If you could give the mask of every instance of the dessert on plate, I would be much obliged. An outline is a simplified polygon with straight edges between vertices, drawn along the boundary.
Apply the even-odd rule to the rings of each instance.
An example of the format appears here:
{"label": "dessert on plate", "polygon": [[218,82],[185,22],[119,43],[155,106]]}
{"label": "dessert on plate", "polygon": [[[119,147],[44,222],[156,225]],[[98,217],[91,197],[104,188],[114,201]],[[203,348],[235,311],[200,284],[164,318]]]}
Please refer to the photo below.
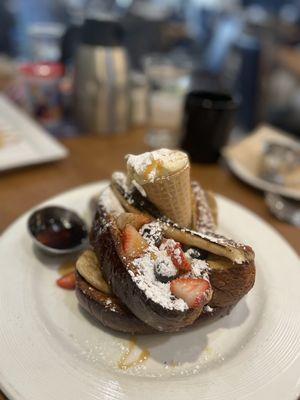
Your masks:
{"label": "dessert on plate", "polygon": [[155,151],[126,157],[128,171],[113,173],[109,186],[101,192],[96,203],[90,237],[91,248],[83,253],[79,258],[76,265],[76,294],[80,304],[85,310],[104,325],[115,330],[131,333],[176,332],[209,318],[226,315],[233,307],[253,286],[255,279],[254,253],[251,247],[234,241],[216,233],[217,223],[217,204],[213,194],[204,190],[199,183],[191,181],[189,159],[185,153],[177,150],[160,149]]}

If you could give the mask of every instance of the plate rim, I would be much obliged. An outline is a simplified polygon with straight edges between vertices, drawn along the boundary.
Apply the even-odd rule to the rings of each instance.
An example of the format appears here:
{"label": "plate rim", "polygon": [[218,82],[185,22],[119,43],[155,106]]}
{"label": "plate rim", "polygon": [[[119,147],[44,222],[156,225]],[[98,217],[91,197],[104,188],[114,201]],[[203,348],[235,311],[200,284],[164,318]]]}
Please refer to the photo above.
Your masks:
{"label": "plate rim", "polygon": [[[10,116],[14,118],[15,124],[24,126],[25,132],[23,136],[29,144],[33,144],[36,151],[33,156],[25,160],[15,160],[10,162],[8,166],[0,165],[0,173],[4,173],[4,172],[25,167],[48,163],[61,160],[65,158],[69,155],[69,150],[61,143],[56,139],[40,125],[26,114],[24,112],[20,107],[12,102],[7,96],[0,94],[0,104],[6,113],[8,118]],[[42,151],[46,144],[47,151]],[[51,152],[49,155],[49,148]]]}
{"label": "plate rim", "polygon": [[236,160],[231,157],[225,153],[223,154],[224,159],[232,173],[242,181],[250,186],[255,188],[264,192],[271,192],[277,194],[296,200],[300,200],[300,190],[287,188],[268,182],[253,174],[246,168]]}

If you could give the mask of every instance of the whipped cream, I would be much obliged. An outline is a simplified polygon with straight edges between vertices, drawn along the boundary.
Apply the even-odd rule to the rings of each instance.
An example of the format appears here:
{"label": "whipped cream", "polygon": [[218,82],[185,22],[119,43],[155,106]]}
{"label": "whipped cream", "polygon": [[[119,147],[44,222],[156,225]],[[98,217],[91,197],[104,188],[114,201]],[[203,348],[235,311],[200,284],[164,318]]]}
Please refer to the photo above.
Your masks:
{"label": "whipped cream", "polygon": [[189,165],[189,160],[187,154],[178,150],[161,149],[150,152],[148,152],[138,155],[134,155],[130,154],[126,156],[127,160],[127,169],[130,180],[135,180],[137,183],[142,185],[148,182],[153,182],[157,179],[165,177],[175,173],[183,169]]}

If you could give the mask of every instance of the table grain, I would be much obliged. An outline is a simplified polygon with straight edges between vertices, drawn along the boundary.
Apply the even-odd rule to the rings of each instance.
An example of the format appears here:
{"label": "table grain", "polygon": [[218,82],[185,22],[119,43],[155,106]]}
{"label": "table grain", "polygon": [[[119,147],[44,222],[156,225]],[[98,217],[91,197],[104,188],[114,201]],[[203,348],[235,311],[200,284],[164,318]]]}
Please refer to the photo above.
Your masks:
{"label": "table grain", "polygon": [[[100,137],[89,135],[65,139],[61,141],[70,151],[69,157],[58,162],[15,170],[0,174],[0,233],[27,210],[50,197],[77,186],[105,179],[109,179],[113,171],[125,169],[124,156],[129,153],[138,153],[149,150],[143,140],[143,133],[140,129],[124,135],[112,137]],[[229,198],[248,208],[274,227],[290,244],[300,255],[300,230],[283,222],[278,221],[270,215],[264,203],[262,193],[248,186],[234,177],[226,167],[220,164],[206,165],[192,165],[192,178],[198,180],[204,187]],[[0,400],[6,399],[0,394]]]}

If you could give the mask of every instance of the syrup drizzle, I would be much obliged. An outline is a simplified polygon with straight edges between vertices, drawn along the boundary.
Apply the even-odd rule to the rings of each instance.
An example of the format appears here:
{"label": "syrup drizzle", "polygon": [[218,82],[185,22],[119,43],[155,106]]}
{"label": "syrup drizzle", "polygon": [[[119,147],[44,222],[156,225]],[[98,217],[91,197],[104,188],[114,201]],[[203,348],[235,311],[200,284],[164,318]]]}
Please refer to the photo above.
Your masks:
{"label": "syrup drizzle", "polygon": [[75,269],[75,260],[69,260],[64,262],[59,266],[58,273],[62,276],[67,275],[69,273],[73,272]]}
{"label": "syrup drizzle", "polygon": [[141,364],[147,361],[150,355],[150,353],[148,349],[142,349],[142,350],[136,359],[129,361],[129,359],[135,349],[136,349],[137,345],[137,341],[136,337],[132,337],[129,343],[128,347],[122,355],[120,360],[118,363],[118,368],[122,370],[126,370]]}

